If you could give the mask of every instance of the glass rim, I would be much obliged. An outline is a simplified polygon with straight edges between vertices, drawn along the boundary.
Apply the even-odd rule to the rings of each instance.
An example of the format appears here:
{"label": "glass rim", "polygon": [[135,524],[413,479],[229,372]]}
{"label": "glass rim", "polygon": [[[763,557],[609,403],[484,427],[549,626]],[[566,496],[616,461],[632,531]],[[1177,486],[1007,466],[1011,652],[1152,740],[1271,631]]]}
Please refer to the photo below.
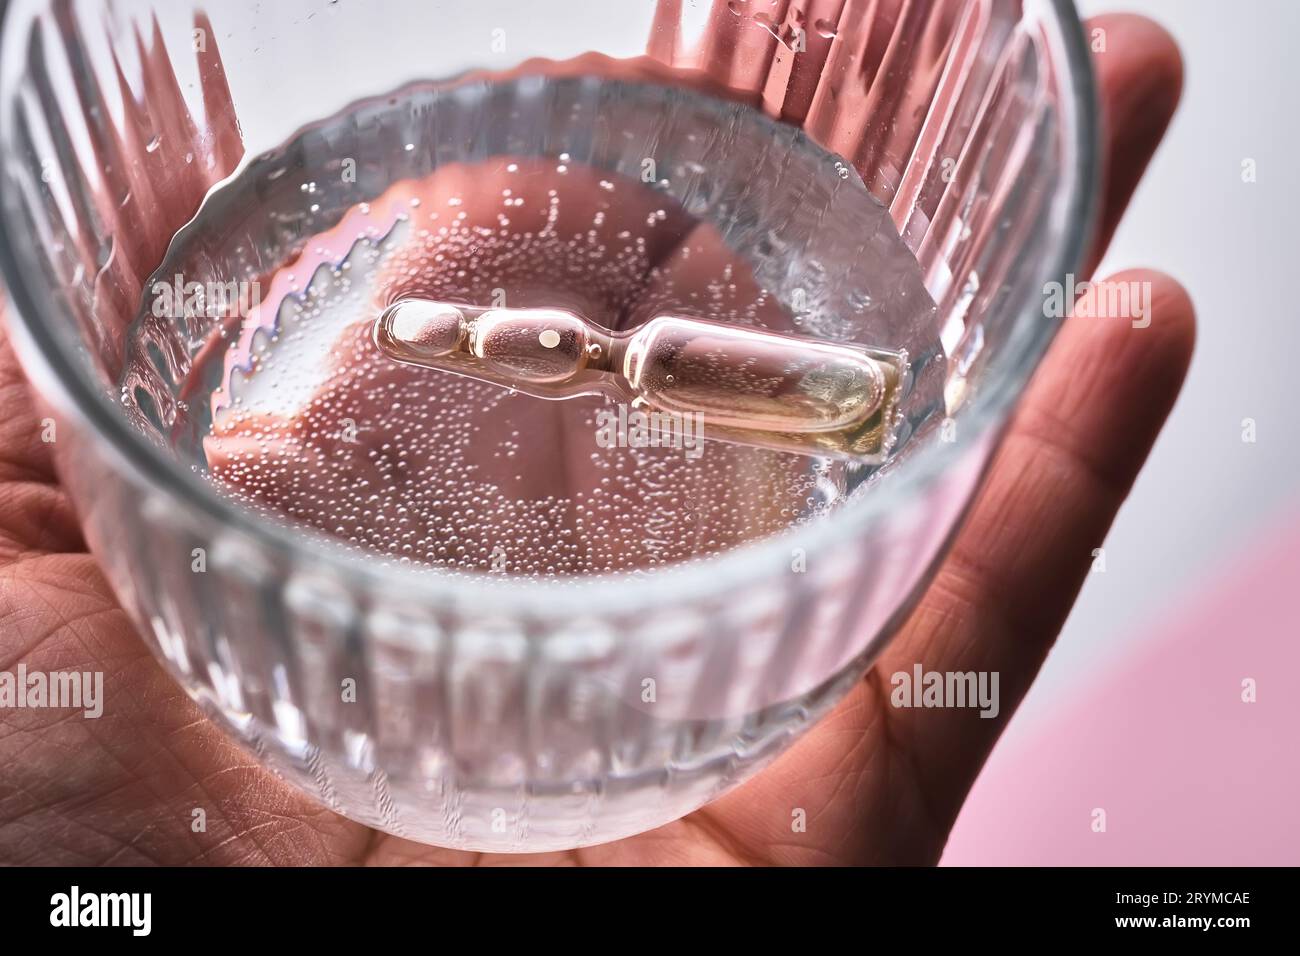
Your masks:
{"label": "glass rim", "polygon": [[[1061,320],[1043,320],[1031,334],[1012,337],[1000,362],[1001,372],[974,394],[963,415],[972,427],[960,429],[952,442],[930,442],[899,463],[891,478],[829,516],[739,546],[725,553],[644,571],[529,578],[447,571],[385,558],[383,564],[310,529],[260,517],[218,494],[189,469],[143,440],[79,366],[78,359],[53,330],[55,306],[30,295],[15,255],[17,208],[0,173],[0,275],[10,303],[10,336],[28,374],[38,379],[37,391],[62,413],[74,415],[102,448],[105,444],[138,484],[196,511],[219,529],[213,536],[213,545],[232,532],[281,555],[293,579],[301,575],[341,580],[370,592],[389,593],[404,604],[433,605],[545,617],[635,613],[649,606],[715,596],[788,567],[792,544],[807,552],[854,538],[889,512],[915,499],[994,428],[1024,387],[1059,328]],[[1095,225],[1099,188],[1099,110],[1090,53],[1074,0],[1039,0],[1050,6],[1064,46],[1061,99],[1070,101],[1074,128],[1066,130],[1075,151],[1064,229],[1043,282],[1062,281],[1081,265]],[[0,0],[0,41],[13,3]]]}

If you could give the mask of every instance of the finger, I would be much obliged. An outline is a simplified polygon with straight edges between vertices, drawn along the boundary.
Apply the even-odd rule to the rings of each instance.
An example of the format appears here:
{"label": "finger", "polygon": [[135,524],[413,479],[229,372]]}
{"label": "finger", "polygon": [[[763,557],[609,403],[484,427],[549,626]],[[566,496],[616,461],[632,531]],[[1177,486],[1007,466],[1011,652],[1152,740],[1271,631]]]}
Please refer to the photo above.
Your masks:
{"label": "finger", "polygon": [[74,511],[55,478],[50,448],[59,435],[52,419],[42,419],[37,413],[30,390],[5,331],[5,302],[0,295],[0,566],[14,562],[36,551],[81,551],[85,547]]}
{"label": "finger", "polygon": [[[743,820],[736,839],[749,846],[771,846],[774,862],[933,862],[985,757],[1032,680],[1066,616],[1110,524],[1172,404],[1188,365],[1194,337],[1193,309],[1185,293],[1172,279],[1140,271],[1115,278],[1152,282],[1151,326],[1136,330],[1128,320],[1070,318],[1030,388],[967,521],[922,603],[874,668],[827,719],[764,774],[704,812],[725,814],[734,803],[784,808],[768,817],[732,812],[727,821]],[[975,709],[903,709],[890,706],[891,674],[910,673],[918,662],[924,671],[999,672],[999,713],[986,719]],[[808,830],[797,840],[790,840],[790,808],[803,808]]]}
{"label": "finger", "polygon": [[1194,309],[1183,288],[1165,275],[1138,271],[1118,275],[1109,282],[1150,283],[1149,327],[1136,327],[1129,317],[1083,318],[1098,295],[1096,286],[1082,299],[1076,317],[1069,319],[1027,394],[970,515],[917,611],[875,668],[869,691],[889,704],[892,674],[922,671],[999,674],[996,713],[984,718],[976,708],[887,708],[890,738],[911,757],[933,817],[949,825],[985,758],[1032,681],[1071,608],[1109,528],[1175,400],[1190,361],[1195,333]]}
{"label": "finger", "polygon": [[1180,98],[1183,84],[1183,62],[1175,41],[1161,26],[1146,18],[1130,14],[1110,14],[1089,19],[1085,27],[1094,47],[1094,63],[1102,115],[1103,155],[1102,211],[1086,275],[1091,274],[1105,251],[1133,193],[1172,118]]}
{"label": "finger", "polygon": [[8,323],[14,320],[8,315],[5,299],[0,289],[0,413],[0,481],[34,481],[48,483],[55,481],[49,443],[41,441],[41,430],[26,380],[8,337]]}

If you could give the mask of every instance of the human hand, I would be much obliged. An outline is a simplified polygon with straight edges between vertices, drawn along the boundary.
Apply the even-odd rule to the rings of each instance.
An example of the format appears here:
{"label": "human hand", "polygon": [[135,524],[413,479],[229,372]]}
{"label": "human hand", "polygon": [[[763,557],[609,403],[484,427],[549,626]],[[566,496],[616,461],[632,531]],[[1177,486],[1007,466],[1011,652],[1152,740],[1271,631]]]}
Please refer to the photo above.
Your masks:
{"label": "human hand", "polygon": [[[206,718],[149,654],[86,552],[71,505],[53,473],[22,376],[6,344],[0,351],[0,587],[0,670],[103,670],[112,707],[94,722],[52,710],[0,710],[0,860],[9,863],[543,864],[924,863],[936,861],[967,792],[1062,625],[1099,545],[1172,404],[1189,360],[1193,336],[1192,304],[1172,279],[1144,271],[1122,277],[1153,283],[1151,326],[1135,330],[1127,320],[1067,320],[1026,395],[968,520],[918,608],[875,666],[834,711],[757,779],[682,820],[624,841],[562,853],[518,856],[471,854],[410,843],[334,815],[265,771]],[[1101,19],[1109,49],[1096,60],[1107,128],[1105,207],[1095,263],[1172,114],[1181,84],[1181,64],[1171,40],[1155,26],[1134,16]],[[929,671],[999,671],[1002,707],[996,720],[961,710],[896,710],[890,707],[887,675],[919,662]],[[208,808],[207,832],[191,832],[190,808]],[[792,835],[789,811],[806,809],[807,831]]]}

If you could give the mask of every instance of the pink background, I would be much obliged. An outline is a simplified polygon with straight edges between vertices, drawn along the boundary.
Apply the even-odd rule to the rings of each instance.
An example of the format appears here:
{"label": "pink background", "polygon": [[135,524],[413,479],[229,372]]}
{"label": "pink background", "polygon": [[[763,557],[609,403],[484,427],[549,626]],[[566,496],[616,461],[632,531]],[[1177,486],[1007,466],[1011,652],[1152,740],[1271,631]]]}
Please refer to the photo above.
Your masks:
{"label": "pink background", "polygon": [[[960,817],[943,858],[943,864],[1283,865],[1300,863],[1300,635],[1295,608],[1300,594],[1300,518],[1297,514],[1191,592],[1152,633],[1135,640],[1138,650],[1085,686],[1029,732],[1006,739],[989,761]],[[1092,832],[1093,808],[1106,810],[1106,833]],[[1242,702],[1244,678],[1256,681],[1256,703]]]}

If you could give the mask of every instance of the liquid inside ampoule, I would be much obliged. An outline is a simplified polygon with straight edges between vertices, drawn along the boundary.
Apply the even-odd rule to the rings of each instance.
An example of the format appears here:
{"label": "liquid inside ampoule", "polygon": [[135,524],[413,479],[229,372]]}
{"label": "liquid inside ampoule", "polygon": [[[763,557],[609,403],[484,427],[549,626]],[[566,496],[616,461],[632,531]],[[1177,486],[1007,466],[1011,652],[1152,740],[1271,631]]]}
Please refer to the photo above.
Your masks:
{"label": "liquid inside ampoule", "polygon": [[405,299],[391,305],[375,322],[374,341],[394,361],[470,376],[540,398],[560,400],[586,394],[600,394],[670,416],[700,416],[710,438],[788,451],[878,460],[888,450],[890,418],[907,363],[903,355],[675,315],[656,316],[634,330],[615,334],[576,314],[556,309],[489,309],[421,299]]}

